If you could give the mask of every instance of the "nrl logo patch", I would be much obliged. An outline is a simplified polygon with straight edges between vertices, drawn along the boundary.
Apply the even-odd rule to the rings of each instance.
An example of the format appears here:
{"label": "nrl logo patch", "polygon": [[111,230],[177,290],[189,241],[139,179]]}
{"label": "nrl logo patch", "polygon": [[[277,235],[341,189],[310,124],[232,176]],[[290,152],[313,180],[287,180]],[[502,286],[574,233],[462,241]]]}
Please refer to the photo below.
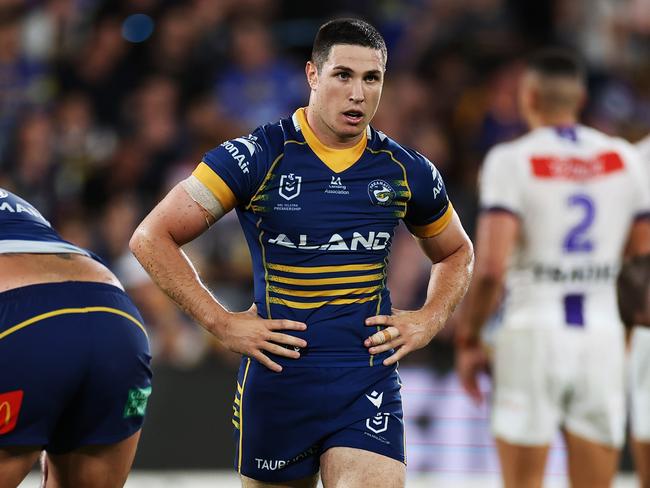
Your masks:
{"label": "nrl logo patch", "polygon": [[366,428],[371,431],[377,434],[384,432],[388,429],[389,413],[377,413],[374,417],[366,419]]}
{"label": "nrl logo patch", "polygon": [[373,205],[388,206],[392,204],[396,196],[396,192],[389,183],[384,180],[378,179],[370,182],[368,186],[368,193],[370,200]]}
{"label": "nrl logo patch", "polygon": [[291,200],[295,198],[300,194],[302,176],[297,176],[292,173],[288,175],[281,175],[279,186],[279,195],[286,200]]}

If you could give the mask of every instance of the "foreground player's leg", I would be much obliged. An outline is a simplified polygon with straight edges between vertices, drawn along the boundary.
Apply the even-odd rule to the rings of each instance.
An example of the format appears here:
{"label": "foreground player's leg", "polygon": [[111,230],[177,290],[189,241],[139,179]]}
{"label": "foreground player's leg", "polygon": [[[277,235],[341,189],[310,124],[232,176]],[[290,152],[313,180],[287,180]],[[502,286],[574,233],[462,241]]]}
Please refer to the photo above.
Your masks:
{"label": "foreground player's leg", "polygon": [[632,437],[631,446],[640,488],[650,488],[650,442],[640,442]]}
{"label": "foreground player's leg", "polygon": [[41,451],[41,447],[28,446],[30,447],[18,447],[0,448],[0,487],[15,487],[19,485],[21,481],[25,478],[37,460]]}
{"label": "foreground player's leg", "polygon": [[48,454],[47,464],[48,468],[48,476],[45,488],[71,488],[75,487],[94,488],[116,488],[124,486],[134,458],[140,434],[139,430],[130,437],[117,443],[108,445],[86,446],[65,454]]}
{"label": "foreground player's leg", "polygon": [[405,485],[406,465],[399,461],[370,451],[346,447],[333,447],[324,452],[320,457],[321,469],[321,476],[324,488],[363,488],[374,486],[385,488],[403,488]]}
{"label": "foreground player's leg", "polygon": [[540,488],[542,485],[549,446],[528,446],[512,444],[497,438],[496,441],[501,467],[503,480],[505,488]]}
{"label": "foreground player's leg", "polygon": [[618,466],[619,450],[613,447],[591,441],[564,430],[564,435],[567,447],[568,458],[569,476],[572,488],[607,488],[611,486]]}
{"label": "foreground player's leg", "polygon": [[311,476],[311,477],[279,483],[268,483],[256,480],[242,475],[241,478],[243,488],[316,488],[318,481],[318,474]]}

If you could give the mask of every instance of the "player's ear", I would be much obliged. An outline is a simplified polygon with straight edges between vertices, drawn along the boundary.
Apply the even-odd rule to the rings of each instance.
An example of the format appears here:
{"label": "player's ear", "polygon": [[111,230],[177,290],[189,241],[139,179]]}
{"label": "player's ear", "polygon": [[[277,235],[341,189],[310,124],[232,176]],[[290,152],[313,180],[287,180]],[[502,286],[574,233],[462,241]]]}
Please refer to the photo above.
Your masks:
{"label": "player's ear", "polygon": [[314,90],[318,83],[318,70],[315,64],[311,61],[307,61],[305,71],[308,83],[311,89]]}

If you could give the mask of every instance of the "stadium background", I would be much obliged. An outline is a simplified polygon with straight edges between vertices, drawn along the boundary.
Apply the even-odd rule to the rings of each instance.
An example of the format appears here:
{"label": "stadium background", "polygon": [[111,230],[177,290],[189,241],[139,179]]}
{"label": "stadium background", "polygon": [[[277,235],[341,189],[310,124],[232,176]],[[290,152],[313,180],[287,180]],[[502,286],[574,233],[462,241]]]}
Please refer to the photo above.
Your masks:
{"label": "stadium background", "polygon": [[[199,162],[203,153],[226,139],[249,133],[254,127],[290,114],[296,107],[306,104],[308,93],[303,70],[317,26],[333,16],[361,16],[376,25],[389,43],[388,70],[382,103],[373,125],[428,156],[444,174],[450,196],[471,236],[476,215],[476,179],[483,155],[494,144],[518,136],[526,129],[517,114],[516,84],[525,56],[537,47],[553,44],[573,47],[584,56],[588,66],[590,97],[582,120],[602,130],[635,141],[650,131],[650,0],[404,0],[306,2],[291,0],[112,0],[1,0],[0,5],[0,185],[17,192],[36,205],[67,239],[97,252],[112,266],[144,314],[152,341],[155,374],[154,393],[134,468],[159,470],[229,469],[232,457],[230,414],[238,359],[183,316],[149,280],[128,251],[128,238],[143,215]],[[444,330],[427,349],[412,354],[402,363],[410,473],[495,474],[498,465],[487,428],[487,407],[472,405],[462,392],[452,372],[451,330]],[[235,311],[247,308],[252,300],[250,258],[234,214],[230,214],[186,249],[214,294]],[[389,284],[396,307],[415,308],[423,301],[429,266],[403,228],[395,236]],[[552,451],[548,469],[550,477],[562,478],[564,451],[559,441]],[[630,469],[625,455],[621,468]]]}

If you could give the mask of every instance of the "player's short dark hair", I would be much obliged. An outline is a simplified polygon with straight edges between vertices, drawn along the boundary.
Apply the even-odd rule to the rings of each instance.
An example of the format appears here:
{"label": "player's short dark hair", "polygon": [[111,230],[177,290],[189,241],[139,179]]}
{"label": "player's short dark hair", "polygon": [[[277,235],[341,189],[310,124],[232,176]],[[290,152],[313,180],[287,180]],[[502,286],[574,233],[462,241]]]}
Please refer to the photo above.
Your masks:
{"label": "player's short dark hair", "polygon": [[583,81],[585,77],[585,70],[583,65],[578,56],[572,52],[565,49],[557,48],[547,48],[534,53],[528,60],[528,69],[532,70],[544,76],[555,77],[568,77]]}
{"label": "player's short dark hair", "polygon": [[311,60],[316,66],[319,71],[329,56],[332,46],[339,44],[355,45],[372,48],[381,51],[385,62],[387,58],[387,50],[385,42],[383,38],[376,28],[370,24],[362,20],[353,18],[343,18],[329,21],[321,26],[315,38],[312,51]]}
{"label": "player's short dark hair", "polygon": [[639,317],[646,320],[650,320],[650,317],[646,317],[650,308],[649,299],[650,301],[650,254],[633,257],[626,261],[622,266],[617,279],[617,293],[619,312],[622,320],[626,326],[639,325],[643,325],[650,326],[650,323],[635,324]]}

